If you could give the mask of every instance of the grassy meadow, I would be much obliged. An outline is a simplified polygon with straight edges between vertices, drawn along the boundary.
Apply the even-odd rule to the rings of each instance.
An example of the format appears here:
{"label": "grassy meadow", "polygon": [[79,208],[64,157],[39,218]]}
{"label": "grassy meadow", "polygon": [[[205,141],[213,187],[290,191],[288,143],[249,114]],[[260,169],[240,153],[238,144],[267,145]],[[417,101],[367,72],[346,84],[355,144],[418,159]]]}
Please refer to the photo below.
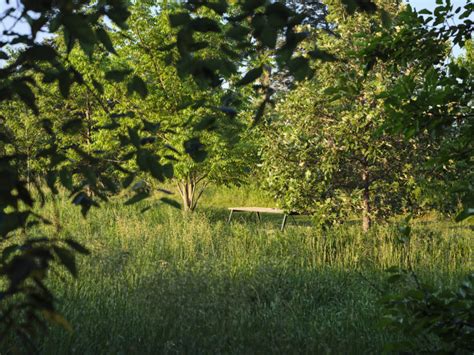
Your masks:
{"label": "grassy meadow", "polygon": [[[38,339],[38,350],[44,354],[140,354],[163,353],[312,353],[330,354],[353,353],[381,353],[384,344],[400,336],[386,330],[379,324],[380,312],[377,302],[380,295],[379,289],[386,289],[384,270],[393,265],[406,265],[406,258],[403,247],[396,243],[397,231],[393,225],[378,224],[367,236],[362,233],[358,224],[345,224],[323,232],[312,227],[307,219],[290,220],[285,232],[279,232],[281,217],[264,215],[260,224],[253,215],[236,215],[231,225],[226,225],[227,213],[226,207],[244,205],[273,205],[253,190],[233,189],[214,189],[207,193],[196,213],[189,215],[165,205],[140,213],[150,201],[124,207],[122,198],[91,211],[86,221],[82,218],[78,209],[62,198],[56,207],[63,235],[73,236],[91,250],[91,256],[79,257],[80,276],[75,280],[61,269],[52,274],[50,283],[60,301],[60,310],[75,330],[69,332],[59,327],[52,327],[47,335]],[[472,246],[474,232],[466,225],[456,225],[446,221],[421,220],[415,222],[409,252],[415,268],[423,280],[436,284],[452,285],[473,269]],[[51,218],[54,214],[53,205],[48,203],[43,213]]]}

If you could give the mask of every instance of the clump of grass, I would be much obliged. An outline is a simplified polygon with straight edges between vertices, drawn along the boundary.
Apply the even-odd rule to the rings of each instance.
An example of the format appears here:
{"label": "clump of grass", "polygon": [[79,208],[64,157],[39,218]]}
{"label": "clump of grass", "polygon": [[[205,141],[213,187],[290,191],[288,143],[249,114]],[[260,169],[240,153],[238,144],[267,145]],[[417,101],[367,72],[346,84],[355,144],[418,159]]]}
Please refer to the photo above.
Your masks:
{"label": "clump of grass", "polygon": [[[326,231],[317,230],[304,221],[289,225],[284,232],[279,232],[279,219],[265,216],[262,223],[257,223],[253,216],[241,216],[228,225],[226,208],[232,203],[229,195],[238,196],[235,190],[217,190],[206,196],[200,209],[191,216],[165,206],[140,214],[143,205],[124,206],[118,200],[91,211],[86,221],[64,199],[58,200],[59,218],[64,228],[61,233],[73,236],[92,251],[92,256],[79,259],[80,278],[63,283],[66,272],[58,269],[50,281],[61,302],[60,310],[75,328],[72,334],[58,328],[51,328],[50,333],[38,341],[41,353],[141,353],[286,353],[290,352],[333,353],[379,353],[385,343],[397,337],[379,326],[378,290],[388,286],[384,283],[384,270],[392,265],[406,266],[408,254],[414,267],[423,279],[432,283],[454,284],[472,268],[472,230],[465,228],[456,228],[446,223],[414,225],[409,248],[397,243],[397,229],[389,225],[376,226],[367,236],[355,225],[341,225]],[[235,204],[269,205],[269,201],[242,200]],[[46,205],[44,214],[54,214],[51,205]]]}

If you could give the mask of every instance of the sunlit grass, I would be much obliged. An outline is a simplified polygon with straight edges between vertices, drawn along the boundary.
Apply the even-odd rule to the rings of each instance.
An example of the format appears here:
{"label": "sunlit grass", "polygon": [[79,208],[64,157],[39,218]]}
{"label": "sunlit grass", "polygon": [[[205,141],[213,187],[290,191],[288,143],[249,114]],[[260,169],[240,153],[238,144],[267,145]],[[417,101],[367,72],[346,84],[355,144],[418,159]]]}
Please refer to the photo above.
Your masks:
{"label": "sunlit grass", "polygon": [[[223,189],[209,192],[197,213],[187,215],[166,205],[141,214],[142,206],[124,206],[118,201],[113,201],[99,209],[92,209],[86,221],[64,198],[57,203],[58,218],[64,228],[60,234],[73,236],[91,250],[93,255],[79,259],[80,277],[73,281],[62,269],[53,275],[51,283],[59,298],[61,311],[74,327],[72,334],[54,326],[46,337],[39,339],[41,353],[78,353],[82,354],[115,353],[279,353],[297,352],[320,353],[379,353],[386,342],[398,335],[386,332],[379,324],[378,289],[384,289],[384,269],[394,265],[406,266],[407,256],[405,247],[396,242],[398,234],[394,226],[381,224],[365,236],[358,225],[342,225],[323,232],[311,227],[308,221],[291,222],[283,233],[279,231],[279,217],[263,216],[263,223],[257,223],[254,216],[240,216],[227,226],[227,207],[234,205],[272,205],[254,192]],[[409,249],[409,256],[416,270],[427,282],[451,285],[472,269],[472,230],[445,222],[415,223]],[[55,214],[51,203],[43,211],[49,218]]]}

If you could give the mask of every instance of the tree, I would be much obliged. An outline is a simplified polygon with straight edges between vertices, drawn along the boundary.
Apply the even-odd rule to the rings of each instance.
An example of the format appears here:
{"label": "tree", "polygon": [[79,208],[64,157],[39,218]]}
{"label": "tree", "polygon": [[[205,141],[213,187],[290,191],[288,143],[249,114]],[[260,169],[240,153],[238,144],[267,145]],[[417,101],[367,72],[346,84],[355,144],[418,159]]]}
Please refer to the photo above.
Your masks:
{"label": "tree", "polygon": [[[379,96],[396,79],[398,72],[393,70],[388,63],[379,63],[368,71],[363,61],[358,60],[357,55],[367,38],[375,37],[384,29],[383,24],[378,17],[360,14],[348,18],[338,2],[330,2],[328,20],[334,24],[338,39],[316,32],[321,48],[334,55],[333,60],[317,66],[313,79],[302,84],[278,103],[267,130],[269,145],[264,154],[265,168],[268,186],[283,203],[286,208],[319,214],[322,221],[339,217],[341,213],[362,211],[362,228],[367,232],[375,215],[388,215],[405,210],[417,204],[415,195],[419,192],[416,169],[431,152],[432,148],[427,137],[407,140],[400,134],[383,134],[383,128],[387,119],[383,100]],[[394,17],[399,10],[398,1],[379,1],[378,6]]]}
{"label": "tree", "polygon": [[[473,214],[474,196],[472,182],[474,168],[473,163],[473,103],[472,99],[473,85],[472,49],[471,39],[472,25],[471,17],[474,7],[471,1],[466,1],[465,5],[456,8],[449,1],[439,3],[433,12],[425,9],[418,13],[409,8],[404,12],[398,27],[387,28],[378,38],[371,38],[362,54],[364,59],[369,65],[390,59],[394,68],[401,73],[384,94],[386,111],[388,116],[386,127],[387,132],[401,133],[408,137],[414,137],[429,133],[441,147],[431,161],[432,166],[447,173],[445,182],[452,187],[445,192],[461,198],[464,208],[456,219],[461,220]],[[455,45],[467,49],[464,55],[457,59],[447,56]],[[441,52],[433,47],[433,43],[441,43],[448,50]],[[459,13],[458,23],[450,24],[451,19]],[[412,70],[407,63],[416,63],[416,71]]]}
{"label": "tree", "polygon": [[[176,185],[183,202],[184,211],[193,211],[196,207],[200,197],[209,182],[220,183],[239,183],[243,177],[243,171],[251,164],[252,146],[242,140],[250,120],[242,105],[243,99],[239,90],[221,87],[201,87],[189,77],[181,80],[174,65],[178,57],[178,50],[164,50],[176,41],[176,30],[170,27],[169,18],[178,15],[180,8],[170,2],[158,10],[144,2],[133,6],[128,30],[115,34],[119,58],[131,58],[128,62],[130,69],[139,76],[145,77],[149,95],[144,99],[138,96],[128,97],[125,93],[116,92],[113,96],[118,108],[130,111],[136,117],[146,118],[147,124],[155,126],[156,130],[149,136],[150,140],[149,147],[162,157],[162,163],[168,168],[165,177],[173,181]],[[198,55],[204,58],[219,51],[222,43],[214,42],[212,46]],[[130,126],[133,120],[122,120],[120,126]],[[206,34],[202,34],[200,40],[210,40]],[[193,157],[187,154],[195,150]]]}

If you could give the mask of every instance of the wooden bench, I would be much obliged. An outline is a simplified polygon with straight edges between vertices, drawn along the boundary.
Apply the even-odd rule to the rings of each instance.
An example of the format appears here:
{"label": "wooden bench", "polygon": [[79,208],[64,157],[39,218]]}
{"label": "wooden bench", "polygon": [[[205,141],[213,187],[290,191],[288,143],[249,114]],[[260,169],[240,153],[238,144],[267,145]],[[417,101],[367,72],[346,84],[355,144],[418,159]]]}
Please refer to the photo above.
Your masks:
{"label": "wooden bench", "polygon": [[232,207],[227,209],[231,211],[227,223],[229,224],[231,221],[234,213],[238,213],[247,212],[256,214],[259,221],[261,221],[260,213],[275,214],[279,214],[283,215],[283,218],[280,230],[283,231],[286,225],[287,220],[288,216],[300,215],[295,212],[286,212],[282,209],[262,207]]}

